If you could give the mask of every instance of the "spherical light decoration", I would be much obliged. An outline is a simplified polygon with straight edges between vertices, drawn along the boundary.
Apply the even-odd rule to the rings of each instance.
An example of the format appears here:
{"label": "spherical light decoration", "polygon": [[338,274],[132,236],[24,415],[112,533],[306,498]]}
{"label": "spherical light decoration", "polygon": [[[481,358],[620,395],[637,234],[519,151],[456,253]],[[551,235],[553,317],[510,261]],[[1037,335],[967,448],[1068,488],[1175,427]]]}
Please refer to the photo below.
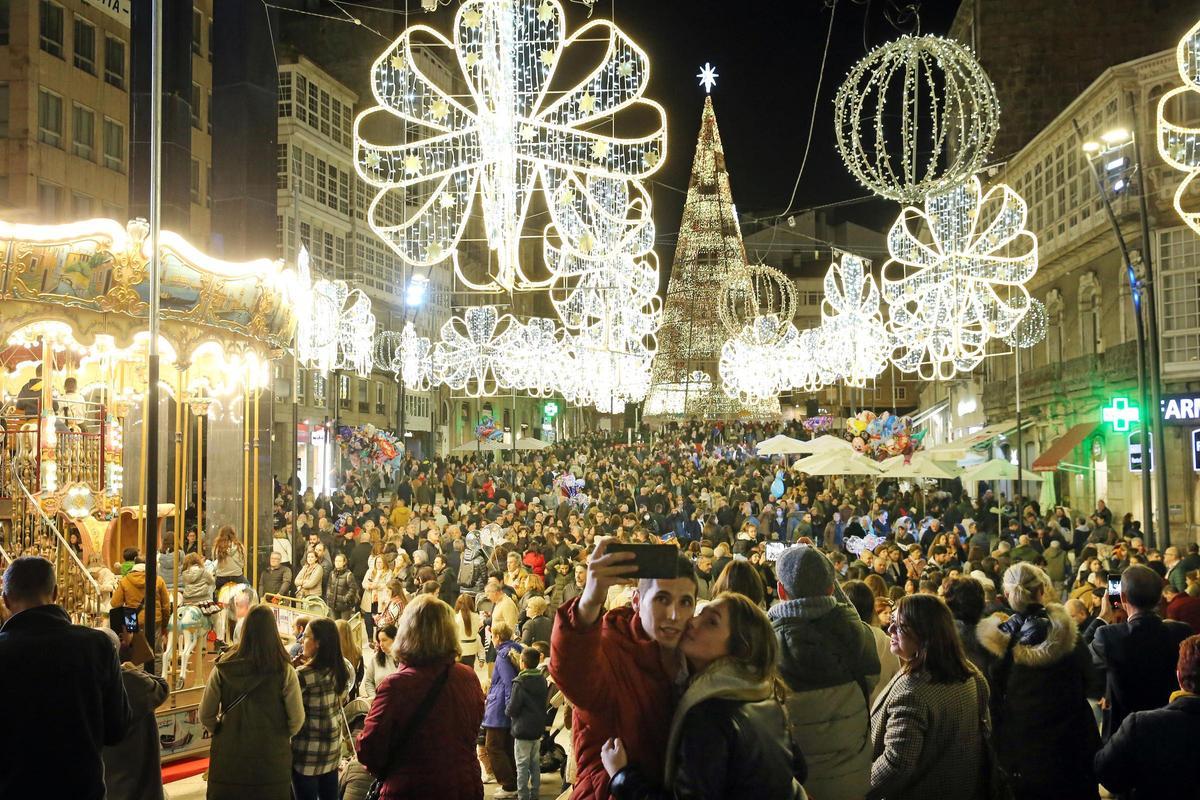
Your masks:
{"label": "spherical light decoration", "polygon": [[[786,333],[786,324],[794,318],[797,302],[794,284],[786,275],[779,270],[763,264],[749,265],[728,278],[720,294],[718,309],[718,317],[729,338],[740,338],[750,325],[756,334],[769,332],[776,337],[773,341],[742,340],[748,347],[777,345]],[[754,326],[755,320],[772,316],[780,324],[758,331]]]}
{"label": "spherical light decoration", "polygon": [[854,66],[835,97],[836,145],[848,169],[864,186],[883,197],[911,204],[964,180],[983,166],[999,129],[999,104],[991,80],[969,50],[955,41],[935,36],[906,36],[876,48]]}
{"label": "spherical light decoration", "polygon": [[[979,180],[973,176],[964,183],[926,199],[924,210],[906,207],[889,232],[887,242],[892,259],[883,266],[882,295],[889,306],[888,332],[894,349],[892,362],[905,373],[916,373],[924,380],[945,379],[973,370],[983,360],[988,339],[1008,337],[1026,313],[1031,301],[1024,284],[1036,273],[1038,265],[1037,238],[1026,228],[1027,210],[1024,200],[1005,184],[995,185],[984,195]],[[914,226],[927,231],[929,242],[917,237]]]}
{"label": "spherical light decoration", "polygon": [[1177,190],[1174,199],[1175,209],[1185,223],[1200,235],[1200,214],[1193,201],[1187,206],[1187,195],[1194,192],[1200,178],[1200,128],[1194,125],[1179,125],[1168,120],[1168,104],[1175,100],[1175,109],[1183,108],[1189,98],[1193,105],[1200,104],[1200,21],[1181,40],[1176,51],[1178,70],[1184,84],[1165,93],[1160,99],[1157,110],[1158,148],[1161,157],[1170,166],[1187,173]]}
{"label": "spherical light decoration", "polygon": [[1048,325],[1048,316],[1044,303],[1034,298],[1030,298],[1028,309],[1015,328],[1004,340],[1011,346],[1024,349],[1032,347],[1043,341],[1047,335]]}
{"label": "spherical light decoration", "polygon": [[822,304],[822,322],[818,330],[817,357],[820,365],[827,373],[840,375],[847,385],[855,387],[865,386],[867,381],[875,378],[887,367],[890,350],[880,308],[880,294],[874,278],[867,272],[868,261],[845,252],[839,261],[832,264],[824,280],[824,300]]}

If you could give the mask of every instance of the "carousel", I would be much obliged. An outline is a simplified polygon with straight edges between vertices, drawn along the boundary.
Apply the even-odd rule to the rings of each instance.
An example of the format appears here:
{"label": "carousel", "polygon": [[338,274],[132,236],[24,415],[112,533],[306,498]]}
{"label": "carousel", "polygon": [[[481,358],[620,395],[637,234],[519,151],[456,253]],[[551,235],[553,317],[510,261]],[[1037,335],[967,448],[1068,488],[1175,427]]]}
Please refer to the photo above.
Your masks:
{"label": "carousel", "polygon": [[[145,544],[149,396],[147,382],[150,247],[146,222],[96,219],[60,226],[0,225],[0,560],[6,562],[22,554],[40,554],[55,563],[61,603],[80,624],[104,625],[125,550]],[[297,311],[310,289],[307,278],[270,259],[236,263],[209,258],[176,234],[161,233],[157,491],[158,541],[176,548],[171,574],[159,574],[177,587],[184,550],[197,550],[203,557],[220,527],[232,525],[245,545],[247,576],[256,576],[271,547],[270,402],[262,397],[271,379],[271,360],[293,345]],[[221,619],[194,619],[174,601],[164,671],[177,689],[188,691],[205,678],[201,628],[220,626]],[[203,737],[190,702],[163,742],[195,747]],[[183,731],[190,716],[195,728]]]}

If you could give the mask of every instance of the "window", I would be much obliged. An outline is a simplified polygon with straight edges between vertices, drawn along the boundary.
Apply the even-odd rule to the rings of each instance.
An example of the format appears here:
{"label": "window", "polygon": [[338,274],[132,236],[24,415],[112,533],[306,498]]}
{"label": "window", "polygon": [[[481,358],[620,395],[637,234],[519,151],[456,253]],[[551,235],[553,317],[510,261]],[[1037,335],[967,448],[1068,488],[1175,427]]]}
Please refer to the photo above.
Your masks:
{"label": "window", "polygon": [[1047,365],[1060,364],[1063,359],[1063,300],[1060,292],[1056,288],[1048,294],[1045,302],[1047,313],[1047,334],[1045,340]]}
{"label": "window", "polygon": [[10,0],[0,0],[0,46],[9,45],[10,29]]}
{"label": "window", "polygon": [[93,216],[94,200],[89,196],[77,193],[72,193],[72,219],[88,219]]}
{"label": "window", "polygon": [[82,18],[76,17],[74,23],[74,66],[90,74],[95,74],[96,46],[96,27]]}
{"label": "window", "polygon": [[213,60],[213,21],[210,17],[207,21],[207,41],[208,45],[207,50],[207,60],[211,63]]}
{"label": "window", "polygon": [[339,406],[348,410],[351,406],[350,390],[351,392],[350,377],[346,375],[338,375],[338,386]]}
{"label": "window", "polygon": [[75,155],[90,161],[94,159],[94,152],[95,116],[94,111],[76,103],[73,107],[73,151]]}
{"label": "window", "polygon": [[63,193],[62,187],[49,183],[38,181],[38,205],[42,223],[49,223],[57,222],[61,214]]}
{"label": "window", "polygon": [[305,394],[306,372],[302,369],[298,369],[296,372],[296,399],[302,403]]}
{"label": "window", "polygon": [[280,118],[290,117],[292,113],[292,72],[280,71],[278,78],[278,101],[279,105],[278,114]]}
{"label": "window", "polygon": [[383,414],[387,413],[385,398],[385,393],[384,384],[380,382],[375,383],[376,389],[376,414]]}
{"label": "window", "polygon": [[119,89],[125,89],[125,42],[113,36],[105,36],[105,82]]}
{"label": "window", "polygon": [[368,413],[370,409],[368,397],[369,389],[368,385],[370,381],[364,380],[358,380],[358,401],[357,405],[359,413]]}
{"label": "window", "polygon": [[64,51],[64,11],[62,7],[47,0],[40,0],[39,7],[39,18],[40,40],[42,50],[62,59]]}
{"label": "window", "polygon": [[190,110],[192,127],[198,130],[201,130],[201,90],[199,84],[191,83],[191,95]]}
{"label": "window", "polygon": [[213,112],[212,91],[207,91],[207,132],[210,136],[212,133],[212,122]]}
{"label": "window", "polygon": [[895,387],[895,399],[898,401],[902,401],[907,400],[907,387]]}
{"label": "window", "polygon": [[288,147],[285,143],[277,146],[277,189],[285,189],[288,187]]}
{"label": "window", "polygon": [[39,141],[57,147],[62,147],[63,123],[62,98],[42,87],[39,92]]}
{"label": "window", "polygon": [[1195,369],[1200,358],[1200,237],[1187,228],[1176,228],[1158,232],[1158,267],[1161,287],[1159,296],[1162,326],[1162,360],[1167,369]]}
{"label": "window", "polygon": [[1079,291],[1079,309],[1081,344],[1081,352],[1086,355],[1091,355],[1103,352],[1102,335],[1100,319],[1100,292],[1099,285],[1094,272],[1089,272],[1081,277]]}
{"label": "window", "polygon": [[327,379],[323,376],[319,374],[314,374],[311,381],[312,385],[313,404],[319,407],[325,406],[326,402],[327,388]]}
{"label": "window", "polygon": [[5,83],[0,83],[0,138],[6,137],[8,133],[10,113],[9,109],[10,91],[9,84]]}
{"label": "window", "polygon": [[201,201],[200,173],[201,175],[200,162],[198,159],[191,159],[190,189],[191,201],[198,205]]}
{"label": "window", "polygon": [[117,121],[104,117],[104,165],[108,168],[121,172],[125,172],[125,154],[124,127]]}
{"label": "window", "polygon": [[202,39],[204,21],[204,17],[199,9],[193,8],[191,38],[191,47],[194,55],[202,55],[203,44]]}

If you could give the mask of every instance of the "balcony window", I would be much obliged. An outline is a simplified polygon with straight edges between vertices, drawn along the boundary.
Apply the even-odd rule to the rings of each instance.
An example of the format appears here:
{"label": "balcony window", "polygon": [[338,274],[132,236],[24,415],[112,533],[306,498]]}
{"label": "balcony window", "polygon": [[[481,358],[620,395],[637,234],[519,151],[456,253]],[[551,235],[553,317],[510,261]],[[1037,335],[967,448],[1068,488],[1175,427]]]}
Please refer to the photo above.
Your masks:
{"label": "balcony window", "polygon": [[96,27],[80,17],[76,17],[74,24],[74,66],[94,76],[96,71]]}

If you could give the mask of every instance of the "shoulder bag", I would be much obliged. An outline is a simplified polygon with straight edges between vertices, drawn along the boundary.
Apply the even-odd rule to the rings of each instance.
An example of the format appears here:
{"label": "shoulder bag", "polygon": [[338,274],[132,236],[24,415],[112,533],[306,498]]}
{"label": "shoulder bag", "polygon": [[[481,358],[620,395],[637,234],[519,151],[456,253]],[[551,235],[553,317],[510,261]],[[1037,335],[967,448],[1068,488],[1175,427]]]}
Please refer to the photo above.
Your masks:
{"label": "shoulder bag", "polygon": [[402,731],[391,741],[384,773],[375,779],[366,794],[363,800],[379,800],[385,782],[390,772],[396,765],[407,742],[418,727],[422,724],[440,695],[445,685],[454,662],[452,661],[445,668],[431,686],[421,703],[410,718]]}
{"label": "shoulder bag", "polygon": [[220,733],[224,719],[228,714],[231,711],[243,702],[247,697],[251,693],[262,684],[267,676],[261,676],[254,681],[227,706],[222,706],[216,715],[214,727],[212,732],[214,736]]}

